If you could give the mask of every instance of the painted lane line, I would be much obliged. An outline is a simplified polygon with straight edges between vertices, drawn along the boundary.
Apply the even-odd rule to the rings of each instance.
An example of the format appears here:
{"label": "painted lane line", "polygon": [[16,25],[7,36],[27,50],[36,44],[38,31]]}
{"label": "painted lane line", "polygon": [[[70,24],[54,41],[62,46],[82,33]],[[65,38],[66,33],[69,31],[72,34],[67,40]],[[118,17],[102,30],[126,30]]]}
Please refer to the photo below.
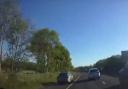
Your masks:
{"label": "painted lane line", "polygon": [[106,82],[104,81],[102,81],[102,84],[106,85]]}
{"label": "painted lane line", "polygon": [[79,78],[81,76],[78,76],[75,81],[76,82]]}
{"label": "painted lane line", "polygon": [[69,89],[73,84],[72,82],[66,89]]}
{"label": "painted lane line", "polygon": [[[68,86],[66,89],[70,89],[71,87],[74,83],[72,83],[69,85]],[[76,82],[79,78],[81,76],[78,76],[74,81]]]}

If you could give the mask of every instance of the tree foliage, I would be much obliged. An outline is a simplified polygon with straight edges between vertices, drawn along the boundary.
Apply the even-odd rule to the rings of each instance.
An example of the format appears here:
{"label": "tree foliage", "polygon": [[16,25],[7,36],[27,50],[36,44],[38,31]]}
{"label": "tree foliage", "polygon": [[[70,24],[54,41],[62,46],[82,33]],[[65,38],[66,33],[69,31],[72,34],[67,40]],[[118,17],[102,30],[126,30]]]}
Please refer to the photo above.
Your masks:
{"label": "tree foliage", "polygon": [[28,48],[36,57],[38,65],[39,65],[39,69],[41,72],[52,71],[64,70],[68,70],[71,66],[71,60],[70,55],[68,51],[61,43],[59,39],[58,35],[54,30],[50,30],[46,28],[44,29],[42,29],[35,33],[34,33],[30,46]]}
{"label": "tree foliage", "polygon": [[[70,70],[72,67],[70,55],[69,51],[63,46],[59,39],[58,33],[53,30],[50,30],[46,28],[37,31],[31,35],[31,33],[29,33],[29,26],[27,22],[22,16],[19,6],[18,0],[0,0],[0,66],[2,62],[2,68],[4,68],[6,70],[10,69],[11,72],[15,72],[20,69],[21,66],[24,69],[35,69],[41,72],[57,71],[64,70],[62,71]],[[36,65],[35,63],[33,64],[28,62],[24,62],[24,60],[28,59],[32,59],[33,55],[37,60],[36,61]],[[32,53],[32,57],[26,58],[26,54],[29,54],[30,51]],[[2,60],[4,54],[6,59]],[[28,65],[31,65],[32,68],[29,68]],[[26,66],[28,67],[23,67],[23,65]],[[7,49],[2,49],[5,47]]]}
{"label": "tree foliage", "polygon": [[[19,7],[18,0],[0,0],[0,42],[1,54],[2,56],[3,52],[5,52],[7,59],[12,60],[14,61],[15,59],[18,63],[21,59],[23,59],[25,51],[25,47],[28,41],[27,36],[28,38],[28,24],[23,18],[21,15]],[[15,71],[14,65],[15,65],[13,61],[11,64],[12,65],[11,68],[12,71]],[[4,49],[3,51],[4,45],[6,45],[6,50]],[[1,57],[0,59],[2,59]]]}

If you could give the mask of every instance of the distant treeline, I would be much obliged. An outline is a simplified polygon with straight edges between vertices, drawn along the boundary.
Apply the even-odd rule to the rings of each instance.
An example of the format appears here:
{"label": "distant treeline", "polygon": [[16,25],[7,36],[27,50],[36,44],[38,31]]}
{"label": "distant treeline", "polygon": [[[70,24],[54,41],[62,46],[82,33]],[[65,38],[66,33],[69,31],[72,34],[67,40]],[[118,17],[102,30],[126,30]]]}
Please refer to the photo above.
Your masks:
{"label": "distant treeline", "polygon": [[89,69],[93,67],[94,67],[98,68],[101,72],[102,73],[110,75],[117,76],[118,75],[120,70],[122,69],[120,68],[123,68],[126,62],[123,60],[125,59],[120,56],[122,55],[113,55],[115,56],[108,57],[108,58],[97,61],[94,65],[88,66],[83,66],[75,68],[76,71],[84,72],[88,72]]}
{"label": "distant treeline", "polygon": [[114,55],[116,56],[112,56],[108,58],[101,60],[100,60],[94,64],[94,67],[96,67],[102,70],[101,71],[101,72],[106,74],[113,75],[118,75],[121,68],[123,68],[125,64],[125,62],[121,56],[119,55]]}

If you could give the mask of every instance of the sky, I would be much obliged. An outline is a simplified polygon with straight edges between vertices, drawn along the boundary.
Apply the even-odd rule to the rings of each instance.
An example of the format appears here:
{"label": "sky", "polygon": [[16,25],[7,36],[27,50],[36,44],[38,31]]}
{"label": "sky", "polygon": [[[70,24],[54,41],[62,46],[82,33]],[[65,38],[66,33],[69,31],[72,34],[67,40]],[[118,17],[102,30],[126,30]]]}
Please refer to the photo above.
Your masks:
{"label": "sky", "polygon": [[37,30],[38,29],[47,28],[52,29],[58,32],[60,39],[60,40],[69,51],[72,59],[72,62],[75,67],[79,66],[83,66],[93,64],[97,61],[120,53],[123,50],[128,50],[128,0],[21,0],[21,8],[23,16],[31,22]]}

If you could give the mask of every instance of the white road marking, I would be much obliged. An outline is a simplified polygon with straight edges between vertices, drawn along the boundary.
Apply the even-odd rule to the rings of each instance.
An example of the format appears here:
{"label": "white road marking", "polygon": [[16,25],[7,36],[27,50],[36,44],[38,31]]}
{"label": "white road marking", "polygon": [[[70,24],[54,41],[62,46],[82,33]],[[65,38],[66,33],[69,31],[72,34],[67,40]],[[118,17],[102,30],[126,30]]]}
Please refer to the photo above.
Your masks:
{"label": "white road marking", "polygon": [[[70,89],[73,84],[72,82],[70,85],[67,85],[69,86],[65,89]],[[81,76],[78,76],[74,81],[76,82],[79,78]]]}
{"label": "white road marking", "polygon": [[73,84],[72,82],[66,89],[69,89]]}
{"label": "white road marking", "polygon": [[79,78],[81,76],[78,76],[75,81],[76,82]]}
{"label": "white road marking", "polygon": [[102,84],[106,85],[106,82],[104,81],[102,81]]}

